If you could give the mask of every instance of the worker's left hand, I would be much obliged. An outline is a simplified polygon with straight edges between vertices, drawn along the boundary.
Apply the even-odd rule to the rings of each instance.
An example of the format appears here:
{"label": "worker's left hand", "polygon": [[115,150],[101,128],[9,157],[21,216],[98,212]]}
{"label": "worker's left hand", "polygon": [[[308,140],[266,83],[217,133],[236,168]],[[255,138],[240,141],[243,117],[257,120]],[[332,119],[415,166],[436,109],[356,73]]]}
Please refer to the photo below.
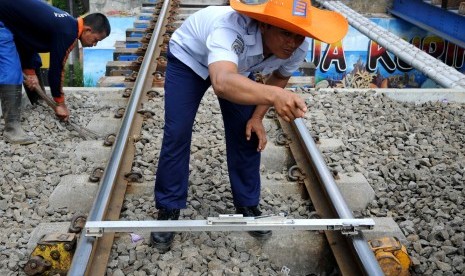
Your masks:
{"label": "worker's left hand", "polygon": [[62,121],[66,121],[65,122],[69,120],[70,113],[65,103],[59,103],[55,108],[55,113],[58,118]]}
{"label": "worker's left hand", "polygon": [[39,82],[37,75],[33,74],[29,74],[31,75],[24,75],[24,81],[23,81],[25,86],[29,89],[33,91],[36,90],[34,89],[40,85]]}
{"label": "worker's left hand", "polygon": [[257,151],[261,152],[265,149],[267,142],[266,132],[261,119],[259,118],[253,117],[247,122],[246,127],[246,137],[247,141],[249,141],[253,132],[257,135],[258,139],[258,144]]}

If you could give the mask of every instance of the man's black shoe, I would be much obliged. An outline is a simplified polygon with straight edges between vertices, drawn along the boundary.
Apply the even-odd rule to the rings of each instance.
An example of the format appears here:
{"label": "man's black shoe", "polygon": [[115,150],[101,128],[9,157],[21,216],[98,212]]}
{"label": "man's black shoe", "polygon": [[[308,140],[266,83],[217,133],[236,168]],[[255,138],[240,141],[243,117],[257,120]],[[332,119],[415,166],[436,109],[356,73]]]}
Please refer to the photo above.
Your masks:
{"label": "man's black shoe", "polygon": [[[244,218],[245,217],[256,217],[261,215],[261,211],[259,210],[257,206],[252,206],[250,207],[236,207],[236,213],[238,214],[242,214]],[[272,230],[264,230],[262,231],[249,231],[248,233],[252,236],[259,239],[265,239],[269,238],[272,234]]]}
{"label": "man's black shoe", "polygon": [[[150,238],[152,246],[156,248],[160,253],[165,253],[170,250],[174,237],[174,232],[151,232]],[[178,220],[180,213],[180,209],[171,209],[173,210],[165,209],[159,209],[157,220]]]}
{"label": "man's black shoe", "polygon": [[150,239],[152,246],[156,248],[160,253],[165,253],[170,250],[174,237],[174,232],[151,232],[151,236]]}

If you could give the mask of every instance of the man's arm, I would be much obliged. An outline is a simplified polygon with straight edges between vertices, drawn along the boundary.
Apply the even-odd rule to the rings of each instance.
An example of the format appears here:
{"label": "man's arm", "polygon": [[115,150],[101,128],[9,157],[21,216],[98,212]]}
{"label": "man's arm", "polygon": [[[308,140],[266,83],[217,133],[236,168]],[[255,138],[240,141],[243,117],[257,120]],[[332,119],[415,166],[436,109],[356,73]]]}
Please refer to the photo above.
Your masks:
{"label": "man's arm", "polygon": [[21,66],[24,78],[24,84],[29,90],[34,90],[37,85],[39,85],[39,81],[35,71],[42,66],[42,62],[39,54],[26,49],[21,43],[16,43],[16,47],[21,60]]}
{"label": "man's arm", "polygon": [[[262,121],[266,113],[270,106],[271,105],[257,105],[252,116],[247,123],[246,128],[246,139],[250,140],[253,131],[257,136],[258,140],[258,144],[257,151],[262,151],[265,149],[267,142],[266,132],[263,126]],[[274,71],[265,81],[265,84],[279,87],[284,88],[287,84],[290,77],[285,77],[281,75],[278,71]]]}
{"label": "man's arm", "polygon": [[[291,77],[286,77],[281,75],[278,71],[274,71],[265,81],[265,84],[275,86],[282,88],[285,88],[290,78]],[[252,116],[258,118],[263,119],[266,113],[270,106],[271,105],[257,105],[257,106]]]}
{"label": "man's arm", "polygon": [[[218,61],[210,64],[209,69],[210,77],[214,91],[220,97],[235,103],[242,104],[261,105],[274,106],[277,113],[287,121],[293,120],[296,118],[303,117],[307,109],[304,101],[297,95],[280,87],[272,85],[257,83],[238,73],[236,64],[228,61]],[[281,84],[284,80],[271,80]]]}
{"label": "man's arm", "polygon": [[[50,54],[49,82],[50,88],[53,98],[57,104],[57,107],[55,108],[55,112],[57,116],[61,120],[66,121],[69,119],[70,113],[66,105],[65,98],[63,91],[63,85],[65,70],[64,64],[65,66],[69,54],[74,47],[75,43],[71,39],[70,37],[62,37],[60,36],[55,38],[52,44],[53,45]],[[67,49],[65,45],[70,45]]]}

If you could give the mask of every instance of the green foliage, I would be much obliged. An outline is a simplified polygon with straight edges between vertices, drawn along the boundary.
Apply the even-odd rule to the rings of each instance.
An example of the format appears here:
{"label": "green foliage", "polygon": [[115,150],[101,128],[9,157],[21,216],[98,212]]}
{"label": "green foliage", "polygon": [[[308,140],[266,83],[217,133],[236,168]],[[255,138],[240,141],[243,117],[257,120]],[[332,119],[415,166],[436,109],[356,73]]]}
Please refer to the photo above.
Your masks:
{"label": "green foliage", "polygon": [[69,14],[68,0],[53,0],[52,3],[52,5],[60,9],[68,12]]}
{"label": "green foliage", "polygon": [[73,76],[71,76],[71,67],[68,63],[66,66],[64,78],[64,82],[63,86],[66,87],[82,87],[84,86],[84,82],[83,69],[82,65],[80,62],[76,62],[73,67]]}
{"label": "green foliage", "polygon": [[90,1],[78,0],[72,0],[74,9],[73,8],[73,13],[70,12],[69,1],[71,0],[52,0],[52,5],[71,14],[75,17],[81,16],[87,12],[88,12],[88,2]]}

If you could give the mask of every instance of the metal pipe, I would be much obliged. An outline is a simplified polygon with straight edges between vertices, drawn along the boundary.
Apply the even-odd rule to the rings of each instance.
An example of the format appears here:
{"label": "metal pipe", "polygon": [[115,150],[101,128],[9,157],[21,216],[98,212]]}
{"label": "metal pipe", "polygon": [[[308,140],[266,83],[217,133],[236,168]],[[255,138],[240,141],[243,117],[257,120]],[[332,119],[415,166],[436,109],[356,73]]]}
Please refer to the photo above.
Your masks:
{"label": "metal pipe", "polygon": [[[307,128],[301,118],[299,118],[294,120],[293,125],[296,129],[303,144],[307,155],[311,160],[315,169],[316,174],[323,186],[331,202],[335,209],[338,216],[343,219],[353,219],[352,211],[351,211],[339,190],[332,175],[327,166]],[[365,272],[365,275],[384,275],[372,251],[367,242],[361,233],[360,234],[348,238],[357,254],[361,265]]]}
{"label": "metal pipe", "polygon": [[[442,86],[448,88],[465,89],[465,75],[440,61],[421,50],[413,46],[399,37],[389,32],[351,9],[339,1],[332,1],[316,0],[326,8],[339,12],[346,17],[350,25],[383,47],[397,56],[405,62],[417,69]],[[407,51],[401,49],[410,49]]]}
{"label": "metal pipe", "polygon": [[[163,20],[159,20],[156,24],[152,37],[150,41],[137,78],[124,116],[120,130],[107,167],[104,172],[103,178],[98,190],[91,210],[87,219],[89,221],[103,221],[104,217],[118,172],[124,151],[128,140],[132,122],[136,113],[138,103],[143,91],[144,81],[141,76],[146,76],[149,71],[157,43],[156,39],[160,36]],[[90,237],[81,236],[77,246],[71,266],[68,275],[73,276],[81,276],[85,274],[87,266],[92,250],[95,239]],[[164,18],[171,1],[164,1],[159,18]]]}
{"label": "metal pipe", "polygon": [[[374,32],[381,33],[390,39],[390,43],[379,44],[397,55],[408,54],[413,53],[416,59],[420,59],[426,64],[416,69],[423,70],[427,70],[431,68],[437,68],[436,72],[439,77],[443,79],[442,83],[446,83],[443,86],[451,88],[465,88],[465,75],[440,61],[423,51],[417,48],[393,34],[375,24],[366,18],[351,10],[350,12],[352,16],[359,19],[363,26],[367,24],[372,25],[372,29]],[[390,49],[394,46],[392,45],[401,45],[402,48],[410,46],[411,51],[406,52],[404,51],[394,51]],[[350,8],[339,2],[333,2],[339,7],[338,9],[341,13]],[[441,79],[437,81],[441,83]],[[452,80],[450,82],[446,79]]]}

